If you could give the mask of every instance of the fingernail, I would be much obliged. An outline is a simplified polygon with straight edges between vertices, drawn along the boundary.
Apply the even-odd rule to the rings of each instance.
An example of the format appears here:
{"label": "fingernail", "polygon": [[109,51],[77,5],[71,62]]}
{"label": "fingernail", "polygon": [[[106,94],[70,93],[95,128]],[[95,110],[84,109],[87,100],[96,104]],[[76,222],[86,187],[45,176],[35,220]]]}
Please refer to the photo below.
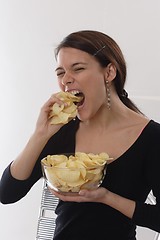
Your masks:
{"label": "fingernail", "polygon": [[85,195],[85,191],[84,190],[80,190],[79,193],[79,195]]}

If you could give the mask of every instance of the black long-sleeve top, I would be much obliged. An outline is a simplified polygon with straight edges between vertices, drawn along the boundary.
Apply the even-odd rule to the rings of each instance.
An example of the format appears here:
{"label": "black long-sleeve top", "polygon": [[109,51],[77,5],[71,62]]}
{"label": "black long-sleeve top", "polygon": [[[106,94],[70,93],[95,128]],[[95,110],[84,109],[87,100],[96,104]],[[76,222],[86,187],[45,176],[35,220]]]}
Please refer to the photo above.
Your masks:
{"label": "black long-sleeve top", "polygon": [[[59,201],[56,211],[57,216],[54,240],[94,240],[98,239],[111,240],[115,240],[119,239],[126,240],[136,240],[136,225],[143,226],[151,229],[160,232],[160,124],[152,120],[150,121],[137,139],[129,149],[116,160],[107,165],[107,173],[103,182],[102,185],[111,191],[124,197],[136,201],[136,206],[132,220],[130,219],[111,207],[104,204],[87,202],[88,203],[80,203]],[[26,180],[18,180],[12,177],[10,170],[10,165],[5,169],[0,182],[0,201],[5,204],[13,203],[24,197],[31,188],[42,176],[40,161],[41,159],[49,154],[58,154],[75,152],[75,135],[79,125],[78,118],[76,121],[72,121],[60,129],[48,142],[42,151],[38,159],[30,177]],[[147,197],[151,189],[156,199],[156,204],[152,205],[145,203]]]}

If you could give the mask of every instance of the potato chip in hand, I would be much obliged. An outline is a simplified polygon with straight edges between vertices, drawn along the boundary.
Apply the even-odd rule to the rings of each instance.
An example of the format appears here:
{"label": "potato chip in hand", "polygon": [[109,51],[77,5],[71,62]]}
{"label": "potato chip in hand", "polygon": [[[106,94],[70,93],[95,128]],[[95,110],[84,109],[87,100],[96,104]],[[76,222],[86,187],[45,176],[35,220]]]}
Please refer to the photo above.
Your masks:
{"label": "potato chip in hand", "polygon": [[[60,100],[64,102],[60,107],[58,103],[53,104],[52,108],[51,106],[51,111],[49,115],[49,117],[51,120],[51,124],[64,124],[68,123],[68,122],[76,117],[77,113],[77,108],[76,103],[80,102],[80,101],[84,98],[80,96],[76,96],[68,92],[59,92],[57,95],[57,96]],[[66,106],[65,104],[66,102]]]}

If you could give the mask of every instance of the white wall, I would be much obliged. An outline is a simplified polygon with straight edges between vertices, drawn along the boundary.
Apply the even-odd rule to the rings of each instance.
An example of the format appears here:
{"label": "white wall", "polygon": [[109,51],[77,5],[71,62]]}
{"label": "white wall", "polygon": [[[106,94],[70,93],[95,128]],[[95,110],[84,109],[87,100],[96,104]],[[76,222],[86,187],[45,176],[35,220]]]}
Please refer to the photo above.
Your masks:
{"label": "white wall", "polygon": [[[160,52],[160,30],[159,26],[160,18],[160,0],[119,0],[83,0],[79,1],[71,0],[64,1],[44,0],[0,0],[0,111],[1,115],[0,120],[0,176],[4,169],[17,155],[21,150],[34,129],[35,123],[41,106],[52,93],[58,90],[56,79],[54,73],[55,64],[54,59],[54,48],[59,41],[67,34],[75,30],[88,29],[93,29],[103,31],[114,38],[121,47],[124,53],[128,67],[128,76],[126,88],[129,94],[146,114],[155,120],[160,121],[160,96],[159,92],[160,84],[159,80],[160,70],[159,66]],[[0,203],[0,213],[1,239],[6,240],[10,239],[17,240],[27,240],[35,239],[35,237],[41,192],[42,183],[40,180],[32,189],[26,197],[17,203],[5,206]],[[140,229],[139,238],[145,240],[151,239],[152,231],[145,231]]]}

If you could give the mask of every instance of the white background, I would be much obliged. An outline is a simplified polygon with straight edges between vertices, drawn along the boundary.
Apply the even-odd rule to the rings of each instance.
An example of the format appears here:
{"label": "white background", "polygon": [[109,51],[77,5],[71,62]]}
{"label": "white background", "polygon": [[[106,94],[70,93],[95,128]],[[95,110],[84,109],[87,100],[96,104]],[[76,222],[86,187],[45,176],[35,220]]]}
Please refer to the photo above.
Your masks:
{"label": "white background", "polygon": [[[120,46],[125,56],[128,68],[128,73],[126,89],[129,95],[146,115],[160,122],[160,52],[160,1],[158,0],[94,0],[80,0],[82,1],[68,0],[55,1],[53,0],[0,0],[0,147],[0,176],[5,167],[17,156],[24,146],[34,129],[35,124],[40,108],[52,93],[58,91],[58,87],[54,71],[55,67],[54,52],[54,48],[69,32],[85,29],[92,29],[102,31],[114,38]],[[30,240],[35,239],[38,215],[41,195],[42,181],[38,181],[25,198],[15,204],[7,205],[0,204],[0,239],[5,240]],[[139,229],[138,234],[140,240],[145,240],[152,239],[153,232],[146,229]]]}

